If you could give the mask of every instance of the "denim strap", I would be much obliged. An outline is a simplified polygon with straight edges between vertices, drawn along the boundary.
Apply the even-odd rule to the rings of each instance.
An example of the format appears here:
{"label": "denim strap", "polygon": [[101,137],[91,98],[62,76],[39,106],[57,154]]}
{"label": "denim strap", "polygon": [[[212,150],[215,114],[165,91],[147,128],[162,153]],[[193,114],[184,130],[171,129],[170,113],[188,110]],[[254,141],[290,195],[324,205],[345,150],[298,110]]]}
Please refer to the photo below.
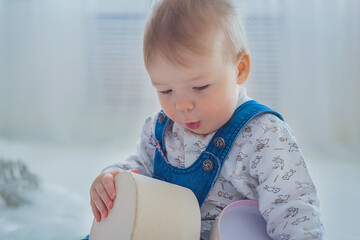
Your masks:
{"label": "denim strap", "polygon": [[155,152],[153,177],[165,181],[191,189],[197,198],[200,208],[206,200],[209,193],[216,181],[220,173],[226,159],[238,135],[246,124],[252,119],[257,116],[264,113],[271,113],[283,120],[282,116],[278,113],[267,107],[253,100],[251,100],[244,103],[237,108],[228,122],[218,130],[210,141],[205,151],[202,152],[197,160],[189,168],[178,168],[169,164],[166,159],[166,152],[164,140],[164,133],[170,120],[161,110],[155,129],[155,135],[157,143],[160,147],[156,148]]}

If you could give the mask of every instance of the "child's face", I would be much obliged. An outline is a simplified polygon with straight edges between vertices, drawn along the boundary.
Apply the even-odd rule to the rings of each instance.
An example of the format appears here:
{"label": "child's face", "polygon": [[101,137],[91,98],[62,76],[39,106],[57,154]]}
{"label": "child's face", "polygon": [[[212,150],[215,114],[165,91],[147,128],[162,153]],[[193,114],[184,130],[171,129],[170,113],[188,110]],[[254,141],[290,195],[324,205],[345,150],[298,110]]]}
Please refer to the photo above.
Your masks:
{"label": "child's face", "polygon": [[168,117],[185,128],[197,134],[207,134],[215,131],[225,124],[231,117],[236,108],[238,95],[238,89],[239,75],[238,73],[239,65],[223,61],[222,55],[222,51],[215,51],[213,56],[200,56],[192,54],[184,54],[186,62],[193,63],[190,67],[186,67],[174,64],[159,55],[154,58],[148,68],[148,71],[153,85],[157,91],[159,100],[163,110]]}

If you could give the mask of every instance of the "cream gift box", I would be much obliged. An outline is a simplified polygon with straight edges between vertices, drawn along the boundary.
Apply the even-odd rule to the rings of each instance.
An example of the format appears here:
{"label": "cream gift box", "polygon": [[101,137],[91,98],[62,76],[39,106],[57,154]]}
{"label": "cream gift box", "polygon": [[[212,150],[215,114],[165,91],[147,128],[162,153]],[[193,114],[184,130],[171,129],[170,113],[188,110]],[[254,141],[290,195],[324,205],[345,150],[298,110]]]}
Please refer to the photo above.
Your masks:
{"label": "cream gift box", "polygon": [[[192,191],[186,188],[134,173],[130,172],[120,172],[115,178],[117,196],[115,200],[113,209],[109,211],[108,217],[97,223],[94,219],[90,235],[90,240],[200,240],[201,218],[198,202]],[[267,240],[272,239],[267,235],[266,228],[266,223],[261,214],[258,208],[258,202],[254,200],[240,200],[232,203],[225,208],[216,219],[211,228],[209,240]]]}
{"label": "cream gift box", "polygon": [[91,240],[172,240],[200,240],[201,219],[199,206],[196,198],[192,191],[186,188],[134,173],[128,172],[120,172],[115,178],[115,183],[117,195],[114,201],[114,206],[109,212],[108,217],[97,223],[94,219],[90,235]]}

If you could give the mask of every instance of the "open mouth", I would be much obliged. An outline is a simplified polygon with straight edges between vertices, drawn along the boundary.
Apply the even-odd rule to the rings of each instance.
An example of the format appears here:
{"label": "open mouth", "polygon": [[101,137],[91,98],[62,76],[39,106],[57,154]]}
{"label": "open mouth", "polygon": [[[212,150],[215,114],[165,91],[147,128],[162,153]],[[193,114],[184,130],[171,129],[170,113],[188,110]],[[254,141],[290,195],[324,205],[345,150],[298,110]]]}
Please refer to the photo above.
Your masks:
{"label": "open mouth", "polygon": [[196,129],[200,127],[200,121],[196,122],[192,122],[186,123],[186,126],[190,129]]}

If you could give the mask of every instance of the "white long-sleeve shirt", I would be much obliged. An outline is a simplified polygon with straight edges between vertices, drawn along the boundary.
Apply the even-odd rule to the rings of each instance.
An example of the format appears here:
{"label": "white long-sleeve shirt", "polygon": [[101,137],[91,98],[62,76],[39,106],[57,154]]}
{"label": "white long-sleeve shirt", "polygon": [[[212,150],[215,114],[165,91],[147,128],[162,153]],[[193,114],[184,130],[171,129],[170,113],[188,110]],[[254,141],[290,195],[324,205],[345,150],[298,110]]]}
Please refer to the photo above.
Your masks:
{"label": "white long-sleeve shirt", "polygon": [[[256,117],[245,126],[239,134],[225,162],[220,175],[201,209],[202,221],[202,238],[207,240],[209,230],[212,224],[223,208],[232,202],[244,199],[253,199],[259,201],[259,209],[266,221],[268,234],[274,239],[288,240],[293,239],[322,239],[322,227],[319,215],[319,204],[315,187],[311,179],[300,150],[289,126],[274,115],[266,113]],[[203,135],[196,134],[182,127],[176,123],[169,124],[165,132],[165,145],[167,152],[167,159],[171,165],[181,168],[186,168],[193,164],[204,150],[215,133]],[[146,120],[137,149],[137,154],[117,164],[110,166],[125,169],[138,169],[142,175],[152,176],[153,171],[155,148],[149,144],[150,135],[154,133],[158,113],[154,113]],[[238,106],[251,99],[246,95],[246,90],[242,87],[239,92]]]}

